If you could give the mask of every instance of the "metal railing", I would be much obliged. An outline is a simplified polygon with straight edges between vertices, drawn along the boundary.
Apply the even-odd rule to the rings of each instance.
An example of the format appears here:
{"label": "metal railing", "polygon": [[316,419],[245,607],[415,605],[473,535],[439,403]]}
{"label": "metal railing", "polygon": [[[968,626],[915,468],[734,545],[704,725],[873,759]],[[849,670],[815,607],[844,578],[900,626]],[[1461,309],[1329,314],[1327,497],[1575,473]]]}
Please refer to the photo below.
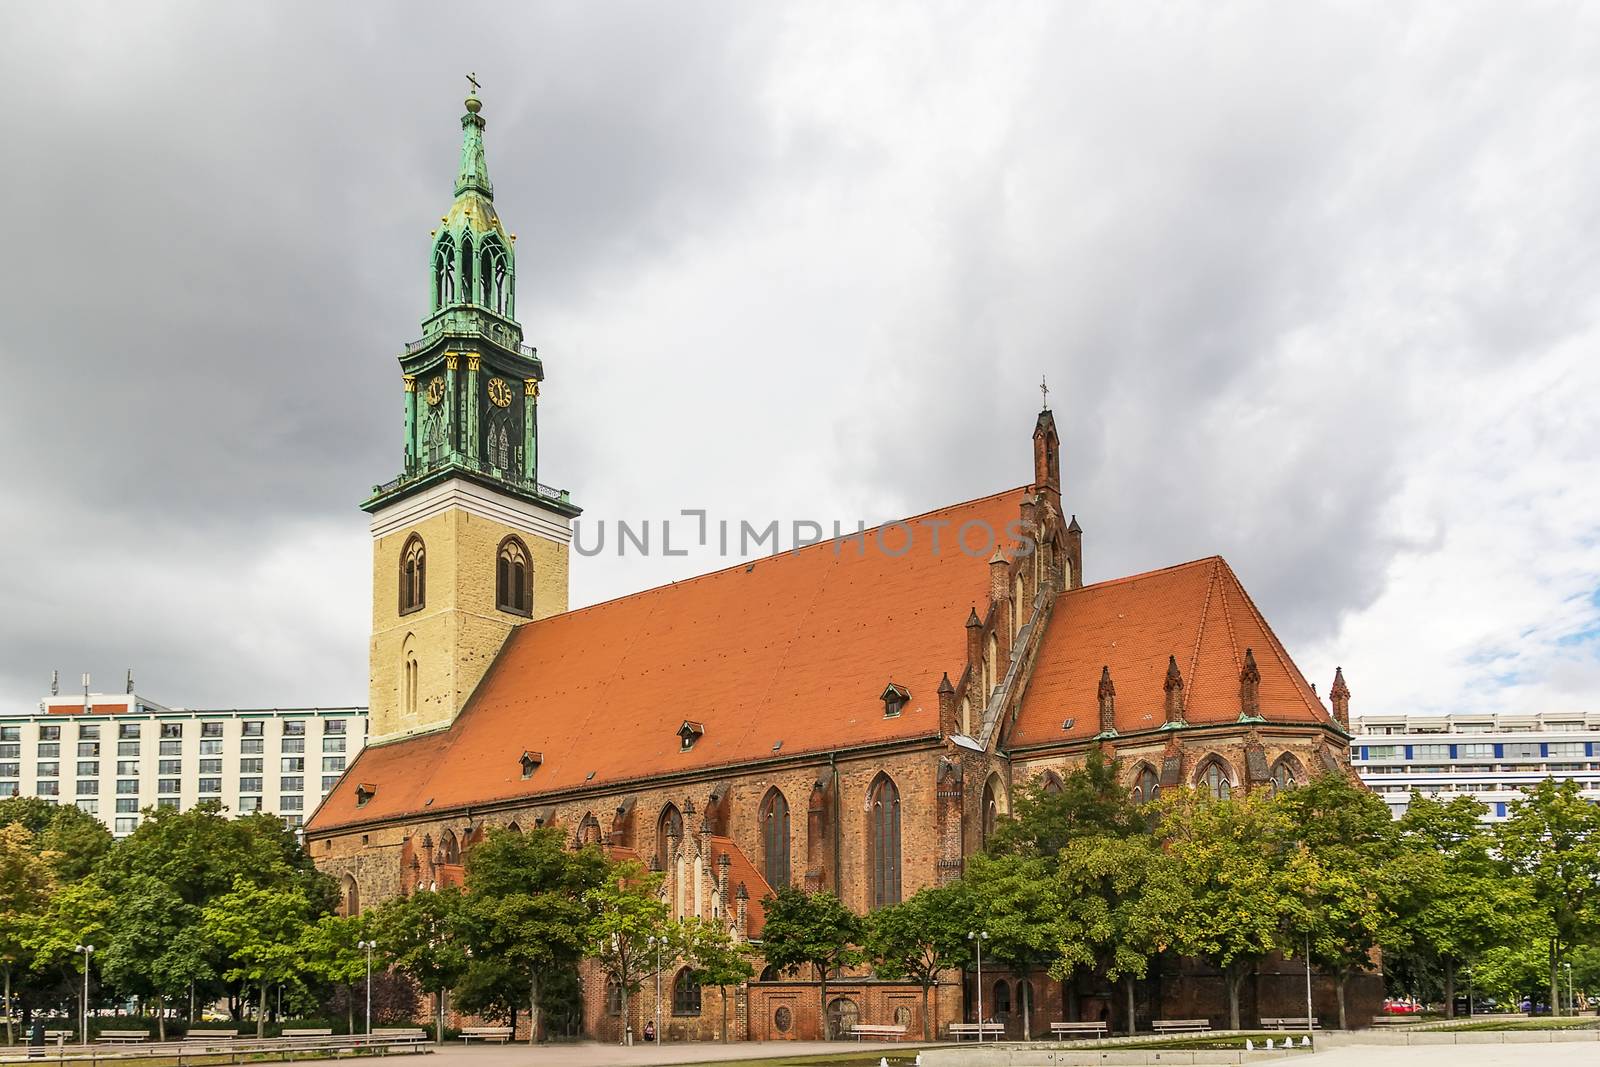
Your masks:
{"label": "metal railing", "polygon": [[453,468],[512,488],[524,490],[531,489],[541,498],[564,503],[569,501],[569,491],[549,486],[531,479],[518,478],[513,472],[495,473],[481,465],[475,466],[460,459],[438,467],[429,467],[410,474],[403,474],[387,482],[373,486],[372,497],[384,495],[408,484],[449,470]]}
{"label": "metal railing", "polygon": [[316,1058],[305,1053],[352,1051],[361,1050],[373,1055],[430,1053],[433,1046],[425,1039],[381,1034],[304,1038],[243,1038],[214,1042],[187,1040],[158,1042],[76,1044],[54,1043],[43,1046],[0,1046],[0,1064],[36,1064],[46,1067],[49,1063],[112,1064],[151,1059],[174,1062],[179,1067],[186,1063],[240,1063],[277,1057],[283,1060]]}

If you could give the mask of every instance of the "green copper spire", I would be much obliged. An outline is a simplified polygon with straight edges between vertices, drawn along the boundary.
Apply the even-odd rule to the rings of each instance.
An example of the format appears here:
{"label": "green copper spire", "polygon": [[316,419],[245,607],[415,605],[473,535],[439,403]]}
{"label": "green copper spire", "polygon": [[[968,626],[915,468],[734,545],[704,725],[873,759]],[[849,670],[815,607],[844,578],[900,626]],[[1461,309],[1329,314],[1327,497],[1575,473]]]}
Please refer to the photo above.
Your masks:
{"label": "green copper spire", "polygon": [[474,81],[474,90],[465,101],[466,113],[461,120],[463,132],[459,171],[453,193],[458,197],[467,192],[476,192],[489,199],[493,199],[493,188],[488,176],[483,139],[483,130],[486,124],[479,113],[482,105],[475,92],[476,85]]}

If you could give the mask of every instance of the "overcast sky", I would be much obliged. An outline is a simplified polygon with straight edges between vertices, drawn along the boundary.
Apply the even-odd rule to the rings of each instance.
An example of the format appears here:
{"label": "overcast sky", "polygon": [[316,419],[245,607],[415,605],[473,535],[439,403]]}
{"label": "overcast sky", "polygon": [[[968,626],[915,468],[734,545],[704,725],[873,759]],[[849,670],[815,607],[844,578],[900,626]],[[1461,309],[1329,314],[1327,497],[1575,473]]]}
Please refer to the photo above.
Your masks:
{"label": "overcast sky", "polygon": [[[1088,581],[1222,553],[1320,690],[1343,663],[1359,710],[1600,708],[1600,8],[1578,4],[1193,4],[384,4],[0,5],[0,197],[8,216],[0,265],[4,559],[0,566],[0,705],[21,712],[45,693],[52,668],[115,691],[130,664],[142,693],[168,704],[205,707],[364,703],[370,604],[369,533],[357,503],[401,466],[400,346],[421,334],[429,231],[450,203],[467,70],[482,81],[488,158],[501,216],[518,235],[519,313],[549,375],[541,397],[542,480],[570,488],[588,522],[655,519],[702,507],[715,518],[881,521],[1025,483],[1042,374],[1063,436],[1066,505],[1082,521]],[[594,602],[718,566],[703,556],[574,560],[573,603]]]}

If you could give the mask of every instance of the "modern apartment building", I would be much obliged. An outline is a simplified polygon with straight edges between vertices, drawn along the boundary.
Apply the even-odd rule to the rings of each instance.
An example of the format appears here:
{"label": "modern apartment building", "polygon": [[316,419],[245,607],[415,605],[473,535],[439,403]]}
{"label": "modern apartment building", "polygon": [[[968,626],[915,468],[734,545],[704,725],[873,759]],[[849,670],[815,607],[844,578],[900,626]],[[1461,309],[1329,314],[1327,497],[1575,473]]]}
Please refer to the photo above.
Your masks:
{"label": "modern apartment building", "polygon": [[1586,797],[1600,804],[1600,712],[1533,714],[1458,713],[1438,715],[1370,714],[1356,718],[1350,749],[1353,765],[1364,783],[1386,800],[1396,817],[1403,813],[1413,790],[1447,799],[1456,794],[1470,794],[1487,806],[1486,820],[1502,820],[1525,789],[1548,777],[1578,780]]}
{"label": "modern apartment building", "polygon": [[234,813],[263,811],[281,816],[289,826],[298,827],[332,787],[366,741],[367,709],[359,707],[207,710],[172,709],[131,693],[45,697],[31,714],[0,715],[0,795],[36,795],[56,803],[72,803],[101,819],[118,837],[133,832],[146,808],[187,808],[204,801],[216,801]]}

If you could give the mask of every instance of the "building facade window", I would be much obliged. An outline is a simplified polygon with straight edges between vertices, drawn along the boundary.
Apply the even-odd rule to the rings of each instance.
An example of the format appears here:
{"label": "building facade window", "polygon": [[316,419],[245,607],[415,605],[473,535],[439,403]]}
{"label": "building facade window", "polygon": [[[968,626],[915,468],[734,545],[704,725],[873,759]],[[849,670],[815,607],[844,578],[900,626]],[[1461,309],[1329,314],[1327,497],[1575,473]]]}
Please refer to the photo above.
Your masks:
{"label": "building facade window", "polygon": [[678,1016],[700,1016],[702,1008],[702,998],[701,987],[695,981],[691,968],[684,967],[678,972],[673,984],[673,1015]]}
{"label": "building facade window", "polygon": [[871,905],[875,909],[900,902],[901,896],[901,815],[898,791],[892,780],[881,772],[870,788],[868,796],[869,846],[869,889]]}
{"label": "building facade window", "polygon": [[78,735],[79,740],[91,740],[98,741],[100,737],[100,726],[97,724],[80,724],[78,728]]}
{"label": "building facade window", "polygon": [[201,738],[220,738],[224,736],[224,724],[220,721],[204,722],[201,725]]}
{"label": "building facade window", "polygon": [[323,727],[323,731],[325,735],[345,735],[347,731],[347,725],[346,720],[337,719],[335,720],[325,720]]}
{"label": "building facade window", "polygon": [[259,738],[248,738],[241,740],[240,749],[241,754],[249,755],[262,754],[264,751],[264,741]]}
{"label": "building facade window", "polygon": [[41,762],[36,765],[36,777],[45,778],[53,778],[59,776],[59,762]]}
{"label": "building facade window", "polygon": [[304,781],[303,776],[280,777],[280,791],[285,793],[292,792],[297,793],[303,791],[304,785]]}
{"label": "building facade window", "polygon": [[181,792],[181,779],[162,779],[158,780],[158,793],[165,794],[176,794]]}
{"label": "building facade window", "polygon": [[262,809],[262,798],[259,796],[240,796],[238,802],[238,809],[241,814],[246,814],[260,812]]}
{"label": "building facade window", "polygon": [[140,735],[140,724],[136,723],[118,723],[118,739],[138,739]]}
{"label": "building facade window", "polygon": [[165,722],[160,725],[159,736],[163,739],[181,739],[183,732],[183,724],[180,722]]}
{"label": "building facade window", "polygon": [[200,778],[198,785],[198,793],[205,795],[211,795],[220,794],[222,790],[222,782],[221,778]]}
{"label": "building facade window", "polygon": [[262,791],[263,785],[263,777],[241,777],[239,780],[239,790],[242,792],[254,793]]}
{"label": "building facade window", "polygon": [[1232,786],[1230,778],[1220,759],[1213,758],[1204,767],[1199,777],[1199,785],[1215,800],[1230,800]]}
{"label": "building facade window", "polygon": [[59,741],[60,737],[60,725],[42,725],[39,730],[39,741]]}
{"label": "building facade window", "polygon": [[1290,757],[1285,756],[1276,761],[1272,768],[1271,775],[1271,789],[1274,795],[1295,788],[1299,782],[1298,767]]}
{"label": "building facade window", "polygon": [[770,789],[760,809],[763,847],[763,873],[769,885],[776,889],[791,885],[791,827],[789,806],[782,792],[775,787]]}
{"label": "building facade window", "polygon": [[1135,804],[1139,804],[1153,802],[1158,798],[1160,789],[1159,779],[1154,769],[1147,765],[1143,765],[1135,777],[1135,782],[1132,793],[1132,798]]}
{"label": "building facade window", "polygon": [[500,610],[521,615],[531,615],[532,599],[530,558],[525,544],[516,536],[508,536],[500,544],[497,556],[497,606]]}
{"label": "building facade window", "polygon": [[140,756],[140,743],[137,741],[119,741],[117,747],[117,754],[120,756]]}
{"label": "building facade window", "polygon": [[35,789],[37,794],[44,797],[53,797],[59,795],[59,782],[55,780],[37,782]]}
{"label": "building facade window", "polygon": [[674,804],[668,803],[662,810],[657,820],[656,849],[658,868],[663,871],[667,869],[677,842],[681,841],[683,833],[682,815]]}
{"label": "building facade window", "polygon": [[250,721],[242,724],[241,729],[241,736],[247,738],[259,738],[264,736],[264,723],[260,721]]}
{"label": "building facade window", "polygon": [[221,755],[223,752],[223,746],[224,742],[220,740],[202,740],[199,744],[199,752],[201,756],[210,755]]}
{"label": "building facade window", "polygon": [[399,613],[403,615],[422,609],[425,602],[425,547],[422,538],[416,534],[412,534],[405,543],[400,558],[399,589]]}

